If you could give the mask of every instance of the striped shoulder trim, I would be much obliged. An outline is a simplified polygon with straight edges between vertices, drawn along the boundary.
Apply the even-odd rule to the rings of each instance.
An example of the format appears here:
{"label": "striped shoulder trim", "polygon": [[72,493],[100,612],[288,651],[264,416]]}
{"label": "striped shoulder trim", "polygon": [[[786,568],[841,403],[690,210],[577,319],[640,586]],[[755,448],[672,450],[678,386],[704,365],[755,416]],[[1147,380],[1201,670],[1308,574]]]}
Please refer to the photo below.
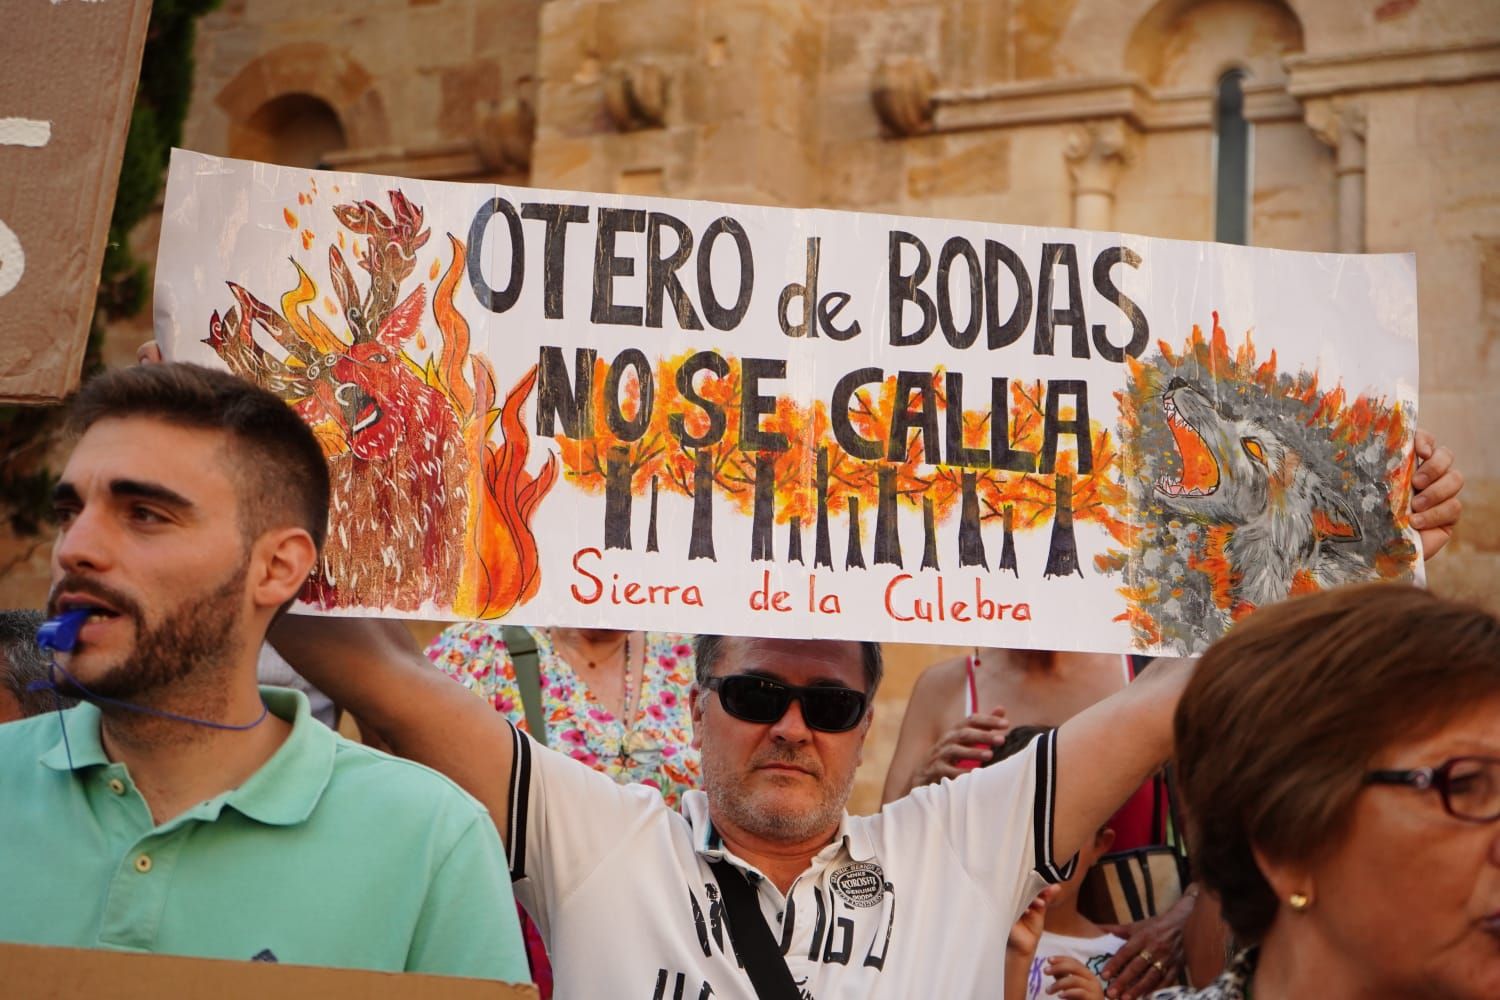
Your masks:
{"label": "striped shoulder trim", "polygon": [[1057,730],[1052,730],[1038,737],[1035,758],[1034,816],[1033,821],[1035,872],[1050,884],[1058,884],[1070,878],[1076,865],[1076,854],[1060,866],[1052,856],[1053,842],[1053,815],[1055,807],[1056,744]]}
{"label": "striped shoulder trim", "polygon": [[529,796],[531,789],[532,751],[530,739],[511,723],[514,748],[506,825],[505,841],[512,881],[518,881],[525,878],[527,874],[525,869]]}

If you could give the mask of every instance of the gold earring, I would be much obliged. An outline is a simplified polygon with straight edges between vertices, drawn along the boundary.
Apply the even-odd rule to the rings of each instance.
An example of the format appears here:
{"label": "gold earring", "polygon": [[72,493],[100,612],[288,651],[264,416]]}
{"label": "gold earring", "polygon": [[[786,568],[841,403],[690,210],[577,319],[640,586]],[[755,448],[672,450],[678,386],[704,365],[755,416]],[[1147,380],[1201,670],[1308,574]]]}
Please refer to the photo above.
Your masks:
{"label": "gold earring", "polygon": [[1299,913],[1305,912],[1311,906],[1311,899],[1309,895],[1301,892],[1294,892],[1288,898],[1288,905],[1295,911]]}

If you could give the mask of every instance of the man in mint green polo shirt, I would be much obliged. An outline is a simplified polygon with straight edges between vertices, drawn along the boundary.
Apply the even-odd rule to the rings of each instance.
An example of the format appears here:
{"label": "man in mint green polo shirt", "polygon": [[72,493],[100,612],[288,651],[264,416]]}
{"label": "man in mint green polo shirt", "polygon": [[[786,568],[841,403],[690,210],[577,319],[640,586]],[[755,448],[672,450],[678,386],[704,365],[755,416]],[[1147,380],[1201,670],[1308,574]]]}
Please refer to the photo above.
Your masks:
{"label": "man in mint green polo shirt", "polygon": [[482,806],[435,772],[346,741],[313,720],[301,693],[256,686],[256,655],[271,620],[296,596],[318,556],[326,523],[328,476],[320,447],[300,418],[277,398],[224,373],[174,363],[109,372],[83,387],[71,414],[80,436],[54,494],[59,533],[53,552],[49,614],[88,610],[72,652],[57,654],[59,687],[85,704],[0,727],[0,940],[525,981],[527,970],[497,830]]}

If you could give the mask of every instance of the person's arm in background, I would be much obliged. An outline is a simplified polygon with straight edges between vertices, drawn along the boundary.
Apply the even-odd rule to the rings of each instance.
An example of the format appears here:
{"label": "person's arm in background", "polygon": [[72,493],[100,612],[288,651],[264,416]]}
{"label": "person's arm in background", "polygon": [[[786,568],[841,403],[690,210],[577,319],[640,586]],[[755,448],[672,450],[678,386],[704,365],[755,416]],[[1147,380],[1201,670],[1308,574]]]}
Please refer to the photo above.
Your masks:
{"label": "person's arm in background", "polygon": [[963,660],[940,661],[919,675],[908,702],[882,794],[882,805],[903,797],[916,787],[963,774],[968,769],[960,762],[968,760],[982,762],[991,758],[992,752],[982,748],[1002,744],[1009,727],[1002,708],[985,715],[969,716],[950,729],[946,723],[954,707],[963,703]]}
{"label": "person's arm in background", "polygon": [[490,705],[432,666],[402,622],[380,619],[287,615],[283,615],[272,627],[268,637],[273,646],[301,674],[372,731],[397,755],[419,762],[449,777],[481,802],[504,836],[514,749],[512,728]]}
{"label": "person's arm in background", "polygon": [[1026,908],[1011,929],[1006,944],[1002,997],[1020,1000],[1028,995],[1030,971],[1039,942],[1044,929],[1045,914],[1048,903],[1059,891],[1056,886],[1047,886]]}
{"label": "person's arm in background", "polygon": [[[882,792],[882,805],[903,797],[914,787],[916,774],[931,747],[935,744],[942,732],[942,713],[947,694],[943,676],[947,662],[940,662],[928,667],[917,678],[907,703]],[[956,687],[952,695],[956,699],[959,695]]]}
{"label": "person's arm in background", "polygon": [[1160,658],[1125,688],[1079,713],[1058,728],[1052,857],[1068,858],[1105,823],[1119,807],[1172,753],[1172,716],[1196,664],[1195,660]]}
{"label": "person's arm in background", "polygon": [[[1103,925],[1104,930],[1125,939],[1125,944],[1106,962],[1099,974],[1109,985],[1106,995],[1113,1000],[1124,998],[1135,1000],[1159,989],[1175,985],[1183,971],[1195,967],[1206,968],[1214,957],[1191,956],[1185,929],[1192,920],[1200,897],[1200,888],[1195,884],[1187,887],[1179,900],[1160,913],[1126,925]],[[1224,956],[1222,949],[1216,954],[1221,969]]]}

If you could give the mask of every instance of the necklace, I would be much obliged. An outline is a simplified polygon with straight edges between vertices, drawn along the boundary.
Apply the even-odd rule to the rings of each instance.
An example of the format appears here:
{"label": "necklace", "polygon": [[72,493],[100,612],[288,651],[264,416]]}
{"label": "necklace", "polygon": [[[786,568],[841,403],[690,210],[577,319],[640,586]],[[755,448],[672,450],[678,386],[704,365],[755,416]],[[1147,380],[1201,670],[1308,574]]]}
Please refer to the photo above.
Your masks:
{"label": "necklace", "polygon": [[619,755],[619,763],[623,766],[627,765],[631,756],[629,747],[631,726],[635,712],[635,688],[630,656],[630,633],[627,632],[623,643],[624,657],[623,669],[624,673],[624,689],[622,703],[622,734]]}
{"label": "necklace", "polygon": [[[618,767],[626,768],[641,758],[649,759],[652,752],[659,749],[645,734],[632,733],[632,725],[637,715],[639,691],[631,659],[631,633],[627,631],[618,644],[596,660],[581,654],[575,645],[554,631],[550,633],[554,647],[566,662],[570,662],[576,657],[592,669],[613,659],[616,652],[622,653],[623,690],[619,718],[621,729],[620,745],[616,758]],[[640,686],[644,686],[644,660],[640,680]]]}
{"label": "necklace", "polygon": [[591,670],[597,669],[600,665],[613,660],[615,654],[623,649],[627,666],[629,658],[629,632],[625,633],[621,640],[602,655],[595,657],[583,652],[571,637],[564,641],[558,641],[562,638],[554,631],[552,637],[554,646],[559,646],[565,654],[564,658],[572,662],[575,658],[583,661],[587,668]]}
{"label": "necklace", "polygon": [[969,714],[974,714],[978,712],[976,672],[980,662],[980,649],[976,646],[966,659],[966,699]]}

